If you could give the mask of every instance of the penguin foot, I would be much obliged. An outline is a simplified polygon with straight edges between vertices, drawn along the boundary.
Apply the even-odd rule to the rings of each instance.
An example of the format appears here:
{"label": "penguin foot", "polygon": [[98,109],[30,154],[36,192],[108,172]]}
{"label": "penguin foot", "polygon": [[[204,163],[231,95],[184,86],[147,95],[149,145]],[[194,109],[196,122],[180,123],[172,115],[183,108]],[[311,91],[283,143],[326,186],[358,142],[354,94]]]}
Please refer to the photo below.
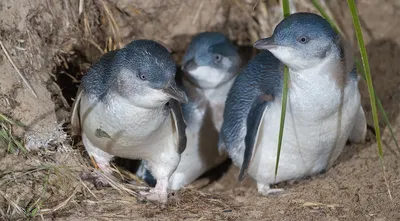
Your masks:
{"label": "penguin foot", "polygon": [[[92,172],[83,174],[81,179],[91,181],[97,188],[102,187],[107,187],[111,186],[109,182],[109,179],[115,180],[115,177],[112,176],[112,169],[109,163],[113,157],[113,156],[103,151],[99,148],[92,144],[90,140],[87,137],[85,133],[82,133],[82,140],[84,144],[85,148],[89,155],[91,161],[93,165],[97,170]],[[102,170],[104,174],[100,174]]]}
{"label": "penguin foot", "polygon": [[157,183],[154,189],[152,189],[148,192],[144,192],[142,191],[139,193],[148,199],[148,200],[160,202],[160,203],[165,204],[167,201],[168,195],[167,191],[168,185],[168,179],[160,179],[156,181],[158,182]]}
{"label": "penguin foot", "polygon": [[[110,179],[116,181],[115,177],[112,176],[112,170],[108,162],[100,162],[94,161],[92,158],[92,162],[93,162],[97,170],[90,172],[85,172],[81,174],[81,178],[88,181],[92,182],[96,188],[100,188],[109,187],[111,186],[109,180]],[[102,170],[103,174],[100,174]],[[108,178],[104,177],[107,176]]]}
{"label": "penguin foot", "polygon": [[144,192],[142,191],[139,193],[147,199],[151,201],[155,201],[159,202],[163,204],[167,202],[168,194],[167,192],[162,191],[158,191],[154,189],[153,189],[148,192]]}
{"label": "penguin foot", "polygon": [[261,195],[265,196],[274,195],[280,194],[284,192],[284,189],[271,189],[269,185],[267,184],[263,184],[257,183],[258,191]]}
{"label": "penguin foot", "polygon": [[81,175],[81,179],[87,181],[91,182],[96,188],[99,188],[110,187],[109,181],[104,177],[100,174],[100,171],[93,171],[91,172],[83,172]]}

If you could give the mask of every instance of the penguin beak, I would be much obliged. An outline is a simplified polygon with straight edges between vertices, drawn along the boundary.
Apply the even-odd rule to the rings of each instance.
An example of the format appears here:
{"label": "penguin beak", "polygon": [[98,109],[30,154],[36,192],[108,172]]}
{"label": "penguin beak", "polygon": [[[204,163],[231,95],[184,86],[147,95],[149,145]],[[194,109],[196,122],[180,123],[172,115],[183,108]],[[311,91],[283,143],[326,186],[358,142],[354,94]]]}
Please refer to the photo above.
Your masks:
{"label": "penguin beak", "polygon": [[189,60],[183,64],[182,69],[183,72],[188,72],[193,70],[197,68],[198,66],[198,65],[195,61],[194,59],[191,59]]}
{"label": "penguin beak", "polygon": [[188,99],[186,93],[182,90],[177,87],[176,83],[172,81],[172,82],[169,83],[162,89],[164,93],[171,97],[172,98],[182,103],[188,103]]}
{"label": "penguin beak", "polygon": [[272,35],[271,37],[262,39],[259,40],[254,43],[253,47],[258,49],[261,50],[265,50],[276,49],[279,45],[275,43],[274,38]]}

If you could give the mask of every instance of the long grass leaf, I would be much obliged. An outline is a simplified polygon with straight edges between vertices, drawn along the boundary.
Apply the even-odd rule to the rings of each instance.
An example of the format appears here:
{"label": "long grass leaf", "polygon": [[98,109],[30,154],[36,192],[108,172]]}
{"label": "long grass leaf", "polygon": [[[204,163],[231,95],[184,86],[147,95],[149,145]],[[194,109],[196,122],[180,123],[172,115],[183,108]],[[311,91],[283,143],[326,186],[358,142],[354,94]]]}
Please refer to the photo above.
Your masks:
{"label": "long grass leaf", "polygon": [[3,121],[9,123],[7,124],[16,125],[21,127],[25,127],[25,125],[18,121],[15,121],[11,119],[0,113],[0,121]]}
{"label": "long grass leaf", "polygon": [[[394,134],[392,127],[388,118],[388,116],[380,100],[377,96],[375,90],[374,93],[377,103],[379,109],[383,117],[383,119],[388,128],[395,145],[399,150],[400,148],[400,147],[397,140],[395,135]],[[366,81],[366,79],[365,72],[363,67],[358,60],[355,60],[356,65],[358,70],[361,70],[363,79]]]}
{"label": "long grass leaf", "polygon": [[12,126],[18,126],[23,127],[25,126],[21,123],[13,120],[0,113],[0,139],[4,141],[7,145],[7,152],[11,153],[15,153],[19,150],[18,149],[23,151],[23,153],[26,153],[27,151],[22,142],[21,142],[16,138],[12,135]]}
{"label": "long grass leaf", "polygon": [[380,130],[377,110],[377,106],[375,96],[370,69],[366,48],[364,42],[362,31],[360,23],[356,6],[354,0],[347,0],[348,5],[350,10],[358,42],[360,52],[365,73],[366,82],[367,82],[368,89],[372,111],[374,125],[375,131],[378,147],[378,151],[384,176],[385,182],[387,186],[389,196],[392,200],[392,198],[389,186],[386,178],[385,171],[385,167],[383,155],[381,135],[380,134]]}
{"label": "long grass leaf", "polygon": [[[276,179],[279,164],[281,149],[283,136],[283,132],[285,120],[286,110],[287,101],[288,87],[289,75],[289,71],[287,66],[285,66],[284,71],[284,77],[282,97],[282,103],[281,114],[280,125],[278,141],[277,154],[275,169],[274,175]],[[282,0],[283,13],[284,17],[285,18],[289,16],[290,14],[290,10],[289,1],[287,0]]]}
{"label": "long grass leaf", "polygon": [[278,141],[277,157],[276,161],[275,170],[275,178],[276,178],[278,170],[278,168],[280,157],[282,142],[284,125],[285,121],[285,117],[287,102],[288,87],[289,75],[289,71],[287,66],[285,66],[284,71],[284,81],[282,97],[282,105],[281,114],[280,125]]}
{"label": "long grass leaf", "polygon": [[17,123],[15,122],[9,118],[4,115],[0,113],[0,121],[4,121],[10,124],[14,125]]}
{"label": "long grass leaf", "polygon": [[[377,103],[379,109],[383,117],[384,122],[387,126],[390,132],[391,136],[394,141],[395,145],[399,150],[400,148],[400,147],[396,138],[389,120],[388,119],[387,114],[379,98],[374,91],[374,93]],[[334,21],[328,15],[319,2],[319,0],[312,0],[313,4],[323,17],[329,22],[332,27],[337,33],[341,33],[340,29],[338,27]],[[358,70],[365,81],[366,81],[366,79],[365,72],[363,67],[360,63],[357,58],[355,58],[355,62]]]}
{"label": "long grass leaf", "polygon": [[336,26],[334,22],[328,15],[319,2],[319,0],[311,0],[313,4],[320,13],[324,19],[325,18],[328,21],[336,33],[340,33],[340,31],[337,26]]}
{"label": "long grass leaf", "polygon": [[[392,138],[394,142],[396,147],[400,149],[398,142],[395,136],[392,128],[387,115],[385,111],[381,111],[384,110],[383,106],[380,100],[378,98],[377,100],[378,108],[380,109],[383,117],[383,119],[385,122],[388,128]],[[376,98],[376,93],[375,96]]]}
{"label": "long grass leaf", "polygon": [[381,159],[383,162],[383,157],[382,144],[380,134],[380,130],[378,118],[376,101],[375,96],[370,69],[368,58],[364,42],[363,36],[356,6],[353,0],[347,0],[350,9],[357,38],[362,60],[363,67],[365,72],[365,76],[368,88],[372,110],[375,132],[377,137],[378,149]]}
{"label": "long grass leaf", "polygon": [[288,17],[290,14],[290,5],[288,0],[282,0],[283,14],[284,18]]}

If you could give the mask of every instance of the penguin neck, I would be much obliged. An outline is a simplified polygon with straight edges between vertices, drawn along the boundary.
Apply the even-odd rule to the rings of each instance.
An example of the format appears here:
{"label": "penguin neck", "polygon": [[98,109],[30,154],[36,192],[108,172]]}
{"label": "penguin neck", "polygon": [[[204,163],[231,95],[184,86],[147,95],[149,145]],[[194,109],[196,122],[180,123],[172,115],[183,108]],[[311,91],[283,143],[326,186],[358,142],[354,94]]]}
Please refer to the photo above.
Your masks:
{"label": "penguin neck", "polygon": [[215,99],[219,99],[220,97],[224,97],[226,100],[226,97],[235,80],[236,77],[231,77],[233,78],[221,84],[214,88],[204,88],[202,89],[204,94],[207,99],[211,101]]}
{"label": "penguin neck", "polygon": [[[342,107],[343,102],[349,99],[349,92],[354,88],[354,84],[350,83],[348,75],[341,66],[340,56],[332,56],[325,59],[320,63],[314,67],[305,69],[298,71],[289,70],[290,76],[288,103],[289,109],[296,110],[292,113],[300,118],[298,119],[315,120],[314,122],[332,116]],[[309,117],[311,112],[313,113],[313,117]]]}
{"label": "penguin neck", "polygon": [[124,115],[123,119],[129,122],[135,120],[140,119],[140,121],[149,123],[151,121],[163,121],[167,112],[167,108],[166,103],[167,102],[152,106],[140,105],[125,97],[124,97],[117,93],[108,93],[104,101],[109,112],[120,113],[120,115]]}
{"label": "penguin neck", "polygon": [[108,93],[104,96],[102,101],[108,105],[111,108],[118,106],[118,108],[125,108],[127,111],[134,110],[138,112],[147,112],[151,115],[152,114],[157,115],[161,112],[163,112],[166,107],[168,100],[162,101],[155,101],[157,100],[149,101],[145,99],[147,98],[142,98],[139,96],[133,97],[125,96],[119,92],[116,88],[112,88],[114,89],[110,89]]}
{"label": "penguin neck", "polygon": [[296,84],[297,82],[302,84],[306,82],[309,84],[317,84],[324,80],[329,84],[333,84],[329,82],[333,82],[336,87],[341,90],[345,87],[348,79],[348,74],[346,71],[347,67],[345,67],[340,56],[339,57],[336,53],[332,53],[328,55],[328,56],[321,60],[321,62],[314,66],[309,68],[299,69],[296,70],[289,68],[290,78],[291,83]]}
{"label": "penguin neck", "polygon": [[[221,99],[225,101],[227,95],[235,80],[236,76],[235,76],[230,79],[229,80],[222,83],[215,87],[206,88],[202,87],[199,87],[198,85],[187,79],[184,80],[184,86],[190,90],[188,91],[194,91],[189,89],[191,88],[195,88],[196,94],[204,97],[207,101],[212,102],[216,101],[217,102]],[[188,93],[192,93],[194,92],[190,92]]]}

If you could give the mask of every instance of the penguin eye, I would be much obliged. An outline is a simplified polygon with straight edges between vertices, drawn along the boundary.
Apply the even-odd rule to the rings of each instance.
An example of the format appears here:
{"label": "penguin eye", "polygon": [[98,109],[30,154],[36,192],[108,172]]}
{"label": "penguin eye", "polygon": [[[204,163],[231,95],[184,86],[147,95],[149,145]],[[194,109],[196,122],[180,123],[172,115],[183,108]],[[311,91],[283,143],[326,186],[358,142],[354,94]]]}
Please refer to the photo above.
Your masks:
{"label": "penguin eye", "polygon": [[215,62],[219,62],[222,58],[222,56],[218,54],[216,55],[215,56]]}
{"label": "penguin eye", "polygon": [[300,42],[300,43],[304,44],[308,43],[310,39],[306,36],[301,36],[303,37],[298,38],[298,42]]}
{"label": "penguin eye", "polygon": [[145,81],[146,79],[146,78],[145,74],[141,73],[138,73],[138,77],[142,80]]}

